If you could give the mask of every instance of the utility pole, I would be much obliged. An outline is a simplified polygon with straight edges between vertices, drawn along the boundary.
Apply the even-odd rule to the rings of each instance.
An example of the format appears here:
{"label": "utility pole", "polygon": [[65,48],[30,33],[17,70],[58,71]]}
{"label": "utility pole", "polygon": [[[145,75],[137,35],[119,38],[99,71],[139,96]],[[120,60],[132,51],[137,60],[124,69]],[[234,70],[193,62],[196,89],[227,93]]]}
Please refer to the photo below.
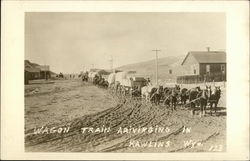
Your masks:
{"label": "utility pole", "polygon": [[111,73],[112,71],[114,74],[113,64],[113,57],[112,55],[110,60],[109,58],[110,66]]}
{"label": "utility pole", "polygon": [[210,47],[206,47],[208,52],[210,52]]}
{"label": "utility pole", "polygon": [[158,87],[158,52],[162,50],[154,49],[156,50],[151,50],[154,51],[155,51],[156,55],[156,84]]}

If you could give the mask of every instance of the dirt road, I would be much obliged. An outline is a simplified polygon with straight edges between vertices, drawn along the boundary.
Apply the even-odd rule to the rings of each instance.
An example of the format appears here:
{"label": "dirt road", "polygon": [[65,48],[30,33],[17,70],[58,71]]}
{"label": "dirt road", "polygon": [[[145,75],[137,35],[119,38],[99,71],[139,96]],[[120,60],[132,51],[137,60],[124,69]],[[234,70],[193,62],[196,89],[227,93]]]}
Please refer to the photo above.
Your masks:
{"label": "dirt road", "polygon": [[41,84],[29,85],[25,87],[25,130],[37,127],[59,123],[60,124],[64,122],[71,121],[76,118],[89,114],[95,113],[115,106],[117,103],[113,101],[111,96],[107,94],[106,95],[107,91],[91,85],[87,83],[84,83],[79,80],[59,80],[52,84]]}
{"label": "dirt road", "polygon": [[53,84],[30,85],[25,87],[25,146],[26,151],[53,152],[193,152],[226,151],[226,119],[225,110],[219,112],[219,115],[209,115],[201,118],[197,115],[191,116],[188,110],[179,108],[173,112],[165,107],[161,106],[150,106],[135,100],[118,98],[105,89],[99,88],[88,83],[84,83],[79,80],[65,80],[63,81],[57,81]]}

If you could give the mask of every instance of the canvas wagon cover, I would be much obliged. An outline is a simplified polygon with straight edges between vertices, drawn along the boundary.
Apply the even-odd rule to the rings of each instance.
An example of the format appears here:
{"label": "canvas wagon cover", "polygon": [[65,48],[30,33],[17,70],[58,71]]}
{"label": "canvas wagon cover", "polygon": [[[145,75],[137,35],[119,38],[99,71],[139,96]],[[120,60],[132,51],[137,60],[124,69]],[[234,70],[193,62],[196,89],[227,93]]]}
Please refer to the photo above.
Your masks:
{"label": "canvas wagon cover", "polygon": [[110,84],[115,83],[116,79],[115,81],[116,75],[116,73],[111,73],[108,77],[108,83]]}

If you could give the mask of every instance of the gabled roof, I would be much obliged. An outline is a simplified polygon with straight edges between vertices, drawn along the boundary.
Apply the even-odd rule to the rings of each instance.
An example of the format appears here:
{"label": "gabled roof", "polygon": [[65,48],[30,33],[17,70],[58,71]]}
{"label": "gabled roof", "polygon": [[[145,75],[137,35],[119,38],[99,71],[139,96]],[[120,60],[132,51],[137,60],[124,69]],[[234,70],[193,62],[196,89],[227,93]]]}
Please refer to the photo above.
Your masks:
{"label": "gabled roof", "polygon": [[26,64],[25,62],[25,68],[33,68],[33,66],[29,64]]}
{"label": "gabled roof", "polygon": [[226,63],[226,53],[223,51],[208,51],[210,52],[206,51],[192,51],[188,53],[181,64],[182,65],[183,65],[187,58],[191,55],[196,59],[198,63]]}
{"label": "gabled roof", "polygon": [[27,66],[34,68],[38,66],[39,65],[35,63],[31,63],[29,60],[25,60],[25,68],[26,66],[29,67]]}

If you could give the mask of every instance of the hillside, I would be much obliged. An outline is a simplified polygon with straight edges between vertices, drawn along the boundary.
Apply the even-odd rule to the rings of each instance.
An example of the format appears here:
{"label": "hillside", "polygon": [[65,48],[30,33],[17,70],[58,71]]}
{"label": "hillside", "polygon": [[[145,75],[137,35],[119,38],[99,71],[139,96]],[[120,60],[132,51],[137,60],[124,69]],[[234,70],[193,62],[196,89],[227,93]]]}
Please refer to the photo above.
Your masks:
{"label": "hillside", "polygon": [[[168,56],[170,57],[159,58],[158,60],[159,78],[159,82],[175,82],[176,78],[177,75],[181,75],[183,70],[182,71],[181,63],[184,57],[185,56]],[[155,77],[156,69],[156,64],[155,60],[149,60],[151,61],[140,62],[138,63],[125,65],[117,68],[118,70],[127,71],[136,71],[137,75],[140,76],[148,77],[153,81],[154,81],[156,76]],[[172,72],[170,75],[170,70],[172,70]]]}

